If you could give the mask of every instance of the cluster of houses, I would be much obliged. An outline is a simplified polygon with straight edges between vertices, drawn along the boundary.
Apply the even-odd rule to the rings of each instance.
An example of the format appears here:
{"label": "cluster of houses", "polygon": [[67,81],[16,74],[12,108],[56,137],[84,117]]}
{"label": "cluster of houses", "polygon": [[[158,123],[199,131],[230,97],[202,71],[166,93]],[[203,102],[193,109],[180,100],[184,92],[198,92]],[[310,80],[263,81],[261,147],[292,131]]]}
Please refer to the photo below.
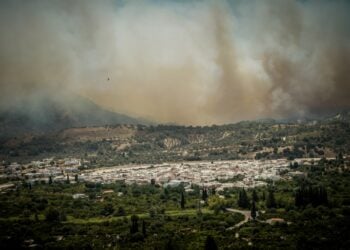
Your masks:
{"label": "cluster of houses", "polygon": [[52,181],[53,182],[67,182],[67,180],[75,180],[80,171],[79,169],[87,162],[79,159],[73,158],[68,158],[55,160],[52,158],[47,158],[40,161],[33,161],[27,164],[21,164],[14,162],[8,165],[4,164],[0,166],[0,179],[4,179],[12,181],[22,180],[28,183],[40,183]]}
{"label": "cluster of houses", "polygon": [[204,187],[220,189],[235,187],[243,187],[247,188],[267,185],[267,181],[277,181],[283,178],[290,178],[284,174],[290,172],[289,164],[291,163],[285,159],[279,159],[277,160],[268,160],[264,161],[256,160],[242,160],[211,162],[201,162],[173,163],[153,165],[132,165],[86,170],[82,172],[79,178],[89,182],[108,183],[112,183],[116,181],[124,181],[128,184],[136,183],[137,184],[148,184],[151,180],[161,185],[174,187],[182,184],[186,186],[193,184],[199,185]]}
{"label": "cluster of houses", "polygon": [[[118,181],[122,181],[128,184],[147,184],[152,181],[160,185],[174,187],[182,185],[189,187],[193,184],[218,190],[235,187],[248,188],[267,185],[268,182],[291,178],[297,176],[305,176],[304,172],[292,171],[289,167],[290,163],[287,159],[265,160],[241,160],[210,162],[209,161],[199,162],[173,163],[150,165],[129,165],[104,168],[90,169],[84,168],[88,162],[80,159],[72,158],[58,159],[48,158],[40,161],[33,161],[27,164],[12,163],[8,165],[0,165],[0,180],[5,179],[10,182],[20,180],[31,184],[40,183],[55,182],[74,183],[79,180],[80,181],[105,184]],[[309,159],[302,159],[299,163],[304,164],[308,164]],[[5,185],[2,189],[10,187]]]}

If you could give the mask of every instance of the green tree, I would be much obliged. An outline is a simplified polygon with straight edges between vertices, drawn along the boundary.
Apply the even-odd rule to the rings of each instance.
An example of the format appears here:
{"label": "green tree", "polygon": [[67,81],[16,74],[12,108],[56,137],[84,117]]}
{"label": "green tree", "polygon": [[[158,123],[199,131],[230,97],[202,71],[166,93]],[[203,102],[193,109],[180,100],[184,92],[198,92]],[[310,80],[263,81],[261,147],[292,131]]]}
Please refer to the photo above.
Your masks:
{"label": "green tree", "polygon": [[239,207],[244,208],[249,208],[249,200],[246,192],[244,188],[239,192],[238,205]]}
{"label": "green tree", "polygon": [[209,235],[208,235],[205,242],[205,248],[203,249],[208,250],[217,250],[218,248],[216,243],[213,237]]}
{"label": "green tree", "polygon": [[138,232],[139,228],[138,230],[138,223],[139,217],[136,215],[132,215],[130,219],[131,219],[131,222],[130,233],[133,234],[137,232]]}
{"label": "green tree", "polygon": [[274,195],[274,192],[271,188],[268,192],[268,195],[266,201],[266,207],[269,208],[276,208],[276,203]]}
{"label": "green tree", "polygon": [[273,152],[275,154],[279,153],[278,152],[278,148],[276,147],[274,147]]}
{"label": "green tree", "polygon": [[341,165],[344,164],[344,160],[342,152],[339,152],[337,156],[336,155],[336,159],[337,165]]}
{"label": "green tree", "polygon": [[295,169],[297,169],[299,165],[298,162],[294,162],[293,167]]}
{"label": "green tree", "polygon": [[105,204],[101,212],[102,215],[107,216],[112,215],[114,212],[114,208],[112,204],[110,203],[106,203],[108,204]]}
{"label": "green tree", "polygon": [[39,220],[38,213],[36,211],[35,216],[36,217],[34,217],[36,222],[40,221]]}
{"label": "green tree", "polygon": [[203,189],[202,192],[202,199],[203,201],[207,201],[208,196],[207,189]]}
{"label": "green tree", "polygon": [[157,212],[155,208],[153,207],[151,207],[149,211],[149,215],[152,219],[153,218],[156,216]]}
{"label": "green tree", "polygon": [[301,187],[297,189],[295,196],[295,205],[298,207],[305,207],[309,204],[310,204],[315,207],[319,206],[320,205],[328,205],[328,197],[326,189],[322,186],[318,187],[306,186],[302,185]]}
{"label": "green tree", "polygon": [[124,207],[120,206],[119,206],[117,210],[117,216],[125,216],[126,214]]}
{"label": "green tree", "polygon": [[255,189],[254,189],[252,193],[252,199],[254,202],[258,202],[259,200],[259,198]]}
{"label": "green tree", "polygon": [[197,212],[197,215],[202,215],[201,204],[200,200],[198,200],[197,210],[198,208]]}
{"label": "green tree", "polygon": [[166,201],[169,197],[169,189],[168,188],[164,188],[164,198]]}
{"label": "green tree", "polygon": [[144,220],[142,220],[142,231],[143,237],[146,237],[147,233],[146,232],[146,224]]}
{"label": "green tree", "polygon": [[253,200],[251,207],[251,216],[255,221],[257,213],[256,210],[255,201]]}
{"label": "green tree", "polygon": [[177,249],[172,239],[170,239],[166,242],[165,247],[165,249],[168,250],[173,250]]}
{"label": "green tree", "polygon": [[181,196],[180,205],[181,209],[184,209],[185,207],[185,203],[186,203],[184,195],[184,192],[181,192]]}
{"label": "green tree", "polygon": [[46,211],[45,216],[46,221],[51,222],[58,222],[60,219],[60,214],[58,210],[52,207],[51,207]]}

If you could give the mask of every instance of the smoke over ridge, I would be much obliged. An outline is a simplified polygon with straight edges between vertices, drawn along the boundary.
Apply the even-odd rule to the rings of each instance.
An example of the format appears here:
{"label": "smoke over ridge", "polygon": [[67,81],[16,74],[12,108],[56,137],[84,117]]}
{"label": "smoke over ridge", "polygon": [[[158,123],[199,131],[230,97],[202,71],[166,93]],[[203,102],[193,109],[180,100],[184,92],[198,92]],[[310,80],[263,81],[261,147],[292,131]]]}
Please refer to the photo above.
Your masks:
{"label": "smoke over ridge", "polygon": [[0,4],[0,109],[14,108],[24,97],[34,99],[43,93],[65,99],[65,92],[74,92],[87,97],[107,109],[164,122],[174,122],[182,124],[205,124],[234,122],[239,120],[272,117],[302,116],[311,113],[317,114],[350,107],[350,15],[350,3],[346,1],[295,1],[291,0],[243,1],[81,1],[56,0],[47,1],[4,0]]}

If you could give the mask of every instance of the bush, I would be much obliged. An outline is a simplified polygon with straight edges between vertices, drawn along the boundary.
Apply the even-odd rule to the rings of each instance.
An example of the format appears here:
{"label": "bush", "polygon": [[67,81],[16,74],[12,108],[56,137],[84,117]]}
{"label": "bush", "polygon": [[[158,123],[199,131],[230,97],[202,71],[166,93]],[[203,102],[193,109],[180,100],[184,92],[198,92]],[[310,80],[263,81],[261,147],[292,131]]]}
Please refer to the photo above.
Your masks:
{"label": "bush", "polygon": [[60,215],[59,211],[51,207],[46,211],[45,216],[46,221],[51,222],[58,222],[60,219]]}
{"label": "bush", "polygon": [[118,209],[116,213],[117,216],[125,216],[126,214],[125,209],[124,208],[120,206],[119,208],[118,206]]}

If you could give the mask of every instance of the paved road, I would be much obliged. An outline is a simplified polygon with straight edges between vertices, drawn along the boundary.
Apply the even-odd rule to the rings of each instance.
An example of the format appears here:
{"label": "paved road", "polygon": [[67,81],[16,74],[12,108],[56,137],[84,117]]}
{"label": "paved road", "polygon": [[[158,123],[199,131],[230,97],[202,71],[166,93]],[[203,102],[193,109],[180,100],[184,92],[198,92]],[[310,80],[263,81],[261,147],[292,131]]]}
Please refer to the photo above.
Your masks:
{"label": "paved road", "polygon": [[249,210],[241,210],[229,208],[226,208],[226,210],[230,212],[239,213],[243,215],[244,215],[244,220],[236,224],[232,227],[228,228],[228,230],[232,230],[233,229],[239,227],[244,224],[248,222],[251,218],[252,219],[251,215],[251,211]]}

